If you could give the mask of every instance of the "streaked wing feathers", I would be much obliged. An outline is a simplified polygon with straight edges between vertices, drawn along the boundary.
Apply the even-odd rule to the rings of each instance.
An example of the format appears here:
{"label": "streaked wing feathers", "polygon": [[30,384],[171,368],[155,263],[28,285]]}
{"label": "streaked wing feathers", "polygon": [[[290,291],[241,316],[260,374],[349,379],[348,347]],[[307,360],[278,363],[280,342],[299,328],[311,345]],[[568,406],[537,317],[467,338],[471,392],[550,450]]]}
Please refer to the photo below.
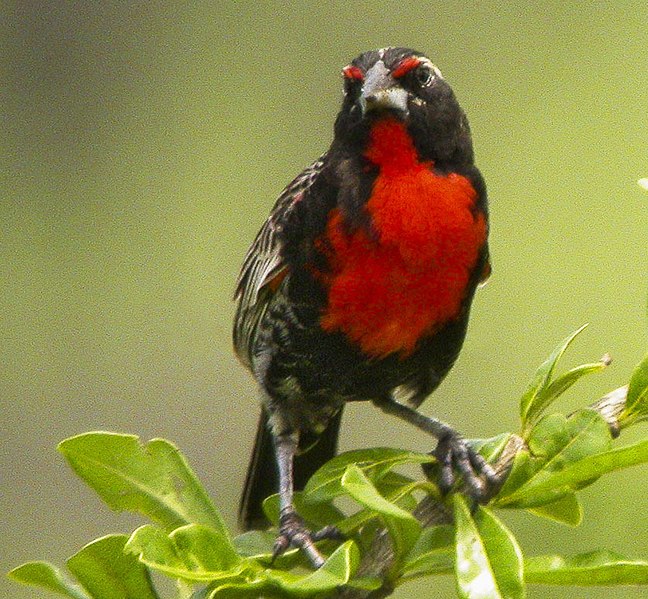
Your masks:
{"label": "streaked wing feathers", "polygon": [[233,334],[235,350],[239,358],[248,368],[252,367],[251,354],[257,328],[276,289],[270,283],[286,269],[283,256],[280,232],[287,215],[302,198],[322,169],[326,154],[324,154],[295,178],[280,194],[271,212],[248,251],[238,278],[235,295],[237,306]]}

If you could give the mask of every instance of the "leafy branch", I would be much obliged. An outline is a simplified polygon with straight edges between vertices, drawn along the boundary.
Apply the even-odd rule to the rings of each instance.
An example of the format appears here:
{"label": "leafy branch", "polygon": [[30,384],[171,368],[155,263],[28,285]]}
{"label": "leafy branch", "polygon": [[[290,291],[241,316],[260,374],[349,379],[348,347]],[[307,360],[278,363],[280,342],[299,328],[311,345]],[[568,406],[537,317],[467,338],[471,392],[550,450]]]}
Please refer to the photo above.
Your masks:
{"label": "leafy branch", "polygon": [[[377,598],[389,595],[395,587],[422,576],[454,575],[459,596],[466,598],[522,598],[527,584],[584,585],[648,584],[648,561],[631,560],[603,550],[574,556],[524,556],[512,532],[501,521],[495,512],[516,509],[574,527],[583,519],[578,491],[611,471],[648,462],[648,440],[619,447],[616,440],[622,430],[648,418],[648,356],[634,371],[628,385],[611,392],[593,405],[567,416],[546,412],[556,399],[581,378],[608,366],[609,357],[556,374],[557,363],[581,329],[565,339],[539,368],[520,401],[521,433],[504,433],[490,439],[470,441],[475,448],[508,477],[489,505],[473,508],[465,502],[459,485],[447,496],[442,496],[433,482],[436,462],[431,455],[389,448],[378,448],[346,452],[324,465],[296,498],[299,513],[315,528],[334,523],[349,539],[337,546],[329,540],[321,545],[328,558],[321,568],[313,572],[298,551],[292,549],[272,563],[273,531],[254,531],[232,537],[219,513],[179,450],[169,442],[158,438],[142,445],[136,436],[102,432],[87,433],[63,441],[58,447],[72,468],[112,509],[134,511],[151,521],[128,535],[110,535],[91,542],[66,561],[74,582],[47,562],[29,562],[9,572],[11,579],[75,599],[159,599],[150,574],[156,571],[176,580],[178,599],[204,599],[268,597],[314,597]],[[424,465],[431,477],[415,480],[399,472],[401,466]],[[275,525],[278,518],[277,496],[272,496],[263,505]],[[357,509],[340,509],[340,497],[351,498]]]}

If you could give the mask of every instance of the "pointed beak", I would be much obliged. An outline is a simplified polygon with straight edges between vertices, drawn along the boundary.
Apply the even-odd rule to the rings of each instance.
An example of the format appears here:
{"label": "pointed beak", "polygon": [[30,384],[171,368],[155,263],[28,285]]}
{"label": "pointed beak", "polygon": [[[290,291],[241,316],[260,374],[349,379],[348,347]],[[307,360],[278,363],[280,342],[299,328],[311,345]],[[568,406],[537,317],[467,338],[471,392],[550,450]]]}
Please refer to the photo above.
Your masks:
{"label": "pointed beak", "polygon": [[394,79],[389,71],[384,65],[382,61],[379,61],[367,72],[359,101],[363,116],[370,112],[379,111],[392,111],[406,115],[408,112],[408,93]]}

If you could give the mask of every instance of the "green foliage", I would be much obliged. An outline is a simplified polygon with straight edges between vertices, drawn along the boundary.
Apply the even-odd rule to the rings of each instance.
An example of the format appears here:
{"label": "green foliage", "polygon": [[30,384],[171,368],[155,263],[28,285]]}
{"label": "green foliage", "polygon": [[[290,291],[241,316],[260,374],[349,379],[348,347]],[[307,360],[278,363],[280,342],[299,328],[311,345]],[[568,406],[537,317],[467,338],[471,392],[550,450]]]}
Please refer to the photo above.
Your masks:
{"label": "green foliage", "polygon": [[74,599],[88,599],[88,595],[77,586],[67,581],[58,569],[49,563],[40,561],[36,561],[26,563],[14,569],[8,574],[9,578],[21,583],[33,585],[52,592]]}
{"label": "green foliage", "polygon": [[125,546],[129,538],[124,535],[110,535],[101,538],[87,545],[67,561],[67,566],[70,571],[89,593],[91,597],[104,597],[108,599],[127,599],[131,597],[137,597],[141,599],[156,599],[157,595],[151,584],[149,572],[143,563],[125,552]]}
{"label": "green foliage", "polygon": [[154,439],[142,446],[136,436],[110,433],[87,433],[70,438],[59,444],[59,449],[75,472],[91,486],[112,509],[119,511],[125,510],[137,512],[151,519],[170,531],[185,524],[200,523],[210,527],[224,535],[229,534],[219,513],[189,467],[177,448],[164,439]]}
{"label": "green foliage", "polygon": [[463,498],[457,495],[454,501],[454,508],[456,544],[455,576],[459,594],[463,598],[468,599],[476,597],[491,597],[495,599],[518,599],[525,596],[522,553],[515,539],[508,529],[486,508],[479,507],[474,515],[471,515]]}
{"label": "green foliage", "polygon": [[[587,473],[583,482],[581,461],[589,456],[607,452],[611,443],[611,436],[608,425],[600,415],[592,410],[581,410],[567,418],[560,414],[552,414],[545,417],[532,429],[527,442],[528,449],[523,449],[517,453],[513,470],[494,502],[497,506],[520,507],[533,507],[558,501],[567,493],[578,489],[582,484],[597,476],[595,472]],[[565,480],[563,476],[565,469],[577,464],[574,476]]]}
{"label": "green foliage", "polygon": [[361,469],[366,477],[373,483],[377,483],[396,467],[408,464],[425,464],[435,460],[428,455],[391,448],[373,448],[347,452],[333,458],[318,471],[309,481],[305,489],[305,493],[308,497],[310,502],[317,503],[330,500],[345,493],[342,483],[342,479],[347,468],[351,466]]}
{"label": "green foliage", "polygon": [[352,464],[346,468],[341,480],[341,486],[348,494],[365,508],[372,511],[380,516],[392,537],[396,559],[392,570],[398,572],[400,565],[400,558],[408,553],[415,544],[421,534],[421,524],[411,513],[399,507],[392,501],[387,500],[356,465]]}
{"label": "green foliage", "polygon": [[125,551],[136,555],[140,562],[153,569],[178,579],[201,582],[238,577],[243,567],[243,559],[239,557],[228,538],[214,530],[199,524],[192,524],[178,528],[167,535],[165,531],[153,525],[145,525],[139,528],[132,534],[125,547]]}
{"label": "green foliage", "polygon": [[584,325],[567,337],[563,341],[537,370],[532,381],[520,401],[520,413],[522,424],[522,431],[525,439],[544,411],[563,393],[582,377],[588,374],[602,370],[609,364],[609,359],[606,355],[598,363],[585,364],[572,369],[555,379],[552,378],[558,362],[577,335],[585,329],[587,325]]}
{"label": "green foliage", "polygon": [[[291,549],[272,563],[273,531],[252,531],[232,538],[216,508],[178,450],[169,442],[157,439],[142,445],[135,436],[102,432],[88,433],[64,441],[58,446],[74,471],[114,509],[136,512],[151,520],[129,535],[111,535],[92,542],[67,561],[68,570],[78,584],[69,582],[57,568],[44,562],[29,562],[8,573],[13,580],[75,599],[158,599],[149,574],[155,571],[176,580],[179,599],[203,599],[273,597],[330,597],[342,586],[371,590],[386,584],[393,587],[422,576],[454,575],[460,598],[523,598],[528,584],[581,585],[648,584],[648,561],[631,560],[603,550],[571,557],[551,556],[525,557],[514,536],[494,512],[517,509],[570,526],[578,526],[583,516],[577,492],[610,471],[648,462],[648,440],[618,447],[607,422],[594,409],[582,409],[569,416],[545,412],[549,406],[581,377],[604,368],[608,360],[582,365],[555,377],[557,363],[580,330],[565,339],[538,370],[520,401],[521,437],[507,432],[491,439],[471,441],[471,445],[490,461],[497,461],[512,441],[521,441],[505,483],[487,507],[481,506],[472,511],[459,492],[443,498],[432,480],[414,480],[398,471],[402,466],[427,464],[434,467],[434,458],[427,454],[387,448],[352,451],[334,458],[314,475],[303,492],[296,495],[296,506],[307,522],[315,527],[335,523],[348,538],[344,543],[321,542],[321,550],[329,557],[320,569],[313,571],[299,551]],[[621,429],[648,418],[648,358],[632,373],[625,407],[618,420]],[[369,551],[377,529],[386,529],[395,555],[382,579],[356,576],[360,561]],[[411,512],[424,497],[440,503],[452,517],[448,523],[424,528]],[[276,523],[278,506],[276,495],[263,504],[271,520]],[[357,507],[342,510],[335,502],[340,497],[350,498]]]}
{"label": "green foliage", "polygon": [[125,535],[109,535],[91,542],[67,560],[68,569],[82,585],[85,591],[67,581],[55,567],[43,562],[30,562],[10,571],[9,576],[17,581],[37,586],[74,599],[88,599],[98,597],[105,599],[157,599],[158,597],[151,583],[149,571],[144,564],[124,550],[129,537]]}
{"label": "green foliage", "polygon": [[648,354],[644,359],[635,369],[630,380],[625,408],[619,419],[622,427],[640,421],[648,419]]}
{"label": "green foliage", "polygon": [[525,561],[525,578],[527,582],[532,583],[563,585],[595,586],[600,585],[646,585],[648,562],[636,560],[628,560],[616,553],[605,551],[596,551],[578,555],[569,558],[565,558],[558,556],[543,556],[531,558]]}

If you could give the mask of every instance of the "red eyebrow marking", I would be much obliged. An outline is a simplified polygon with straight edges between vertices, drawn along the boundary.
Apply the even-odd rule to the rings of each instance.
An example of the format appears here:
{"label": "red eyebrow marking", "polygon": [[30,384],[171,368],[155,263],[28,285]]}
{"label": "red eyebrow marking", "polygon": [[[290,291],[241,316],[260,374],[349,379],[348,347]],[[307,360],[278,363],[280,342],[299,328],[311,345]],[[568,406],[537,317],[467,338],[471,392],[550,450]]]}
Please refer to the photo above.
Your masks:
{"label": "red eyebrow marking", "polygon": [[409,72],[416,67],[421,64],[421,59],[411,56],[403,59],[399,63],[394,70],[392,74],[394,78],[400,78],[404,76]]}
{"label": "red eyebrow marking", "polygon": [[348,79],[354,79],[360,81],[364,80],[364,74],[358,66],[350,65],[345,67],[342,71],[344,77]]}

